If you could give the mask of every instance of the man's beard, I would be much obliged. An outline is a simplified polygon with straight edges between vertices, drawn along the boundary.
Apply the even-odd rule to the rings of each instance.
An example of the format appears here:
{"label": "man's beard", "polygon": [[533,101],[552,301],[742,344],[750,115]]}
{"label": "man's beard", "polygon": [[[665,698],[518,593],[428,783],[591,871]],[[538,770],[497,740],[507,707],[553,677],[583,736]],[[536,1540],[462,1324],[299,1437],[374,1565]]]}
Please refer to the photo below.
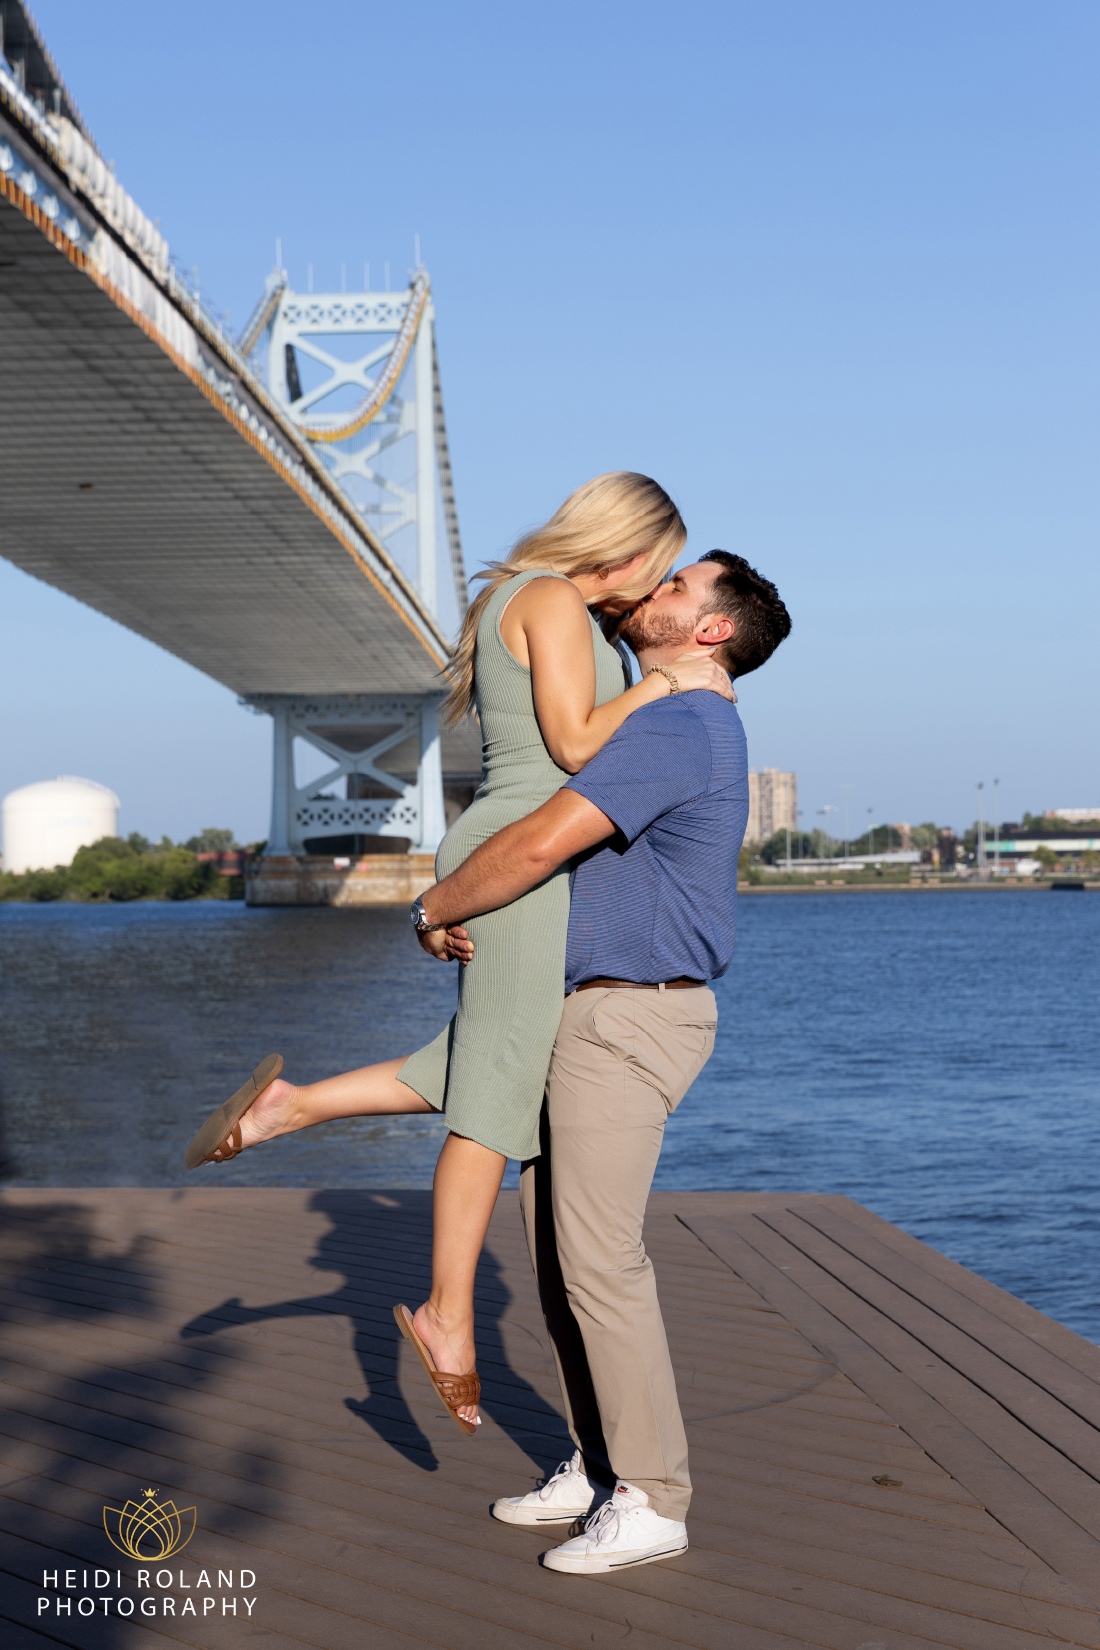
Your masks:
{"label": "man's beard", "polygon": [[677,644],[687,646],[695,634],[695,621],[680,620],[643,602],[625,621],[618,631],[618,639],[625,641],[635,653],[666,647]]}

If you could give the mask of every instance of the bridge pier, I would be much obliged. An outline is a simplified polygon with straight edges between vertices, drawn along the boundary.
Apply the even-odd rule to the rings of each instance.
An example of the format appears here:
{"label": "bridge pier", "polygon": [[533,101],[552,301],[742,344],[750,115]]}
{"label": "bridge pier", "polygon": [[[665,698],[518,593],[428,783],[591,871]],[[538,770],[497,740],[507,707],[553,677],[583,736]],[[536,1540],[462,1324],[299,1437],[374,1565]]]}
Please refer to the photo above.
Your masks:
{"label": "bridge pier", "polygon": [[[396,903],[416,897],[434,878],[434,855],[446,828],[439,714],[442,695],[255,694],[243,700],[253,710],[273,717],[273,749],[271,830],[261,861],[249,880],[248,897],[252,904]],[[297,783],[295,741],[301,741],[329,758],[332,766],[311,781]],[[393,852],[387,852],[386,839],[393,839]]]}

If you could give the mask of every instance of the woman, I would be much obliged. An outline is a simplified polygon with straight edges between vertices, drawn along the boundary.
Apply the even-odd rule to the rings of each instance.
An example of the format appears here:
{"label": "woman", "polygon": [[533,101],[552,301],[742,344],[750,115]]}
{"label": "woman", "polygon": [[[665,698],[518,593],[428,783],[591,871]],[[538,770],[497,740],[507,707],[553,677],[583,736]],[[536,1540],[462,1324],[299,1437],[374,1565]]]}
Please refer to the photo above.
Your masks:
{"label": "woman", "polygon": [[[474,960],[460,972],[458,1013],[434,1041],[414,1054],[299,1088],[279,1079],[280,1057],[263,1062],[248,1085],[214,1114],[188,1147],[187,1166],[227,1160],[249,1145],[325,1120],[354,1115],[444,1111],[449,1129],[434,1175],[432,1293],[414,1315],[395,1307],[398,1326],[415,1347],[435,1389],[464,1433],[478,1425],[473,1302],[474,1273],[507,1160],[538,1156],[538,1121],[544,1085],[562,1007],[569,896],[567,867],[504,909],[470,920]],[[624,691],[624,664],[587,609],[597,608],[610,630],[668,575],[687,538],[675,504],[654,480],[631,472],[615,472],[595,478],[569,497],[547,524],[520,539],[506,560],[478,576],[488,583],[468,612],[448,671],[453,685],[446,709],[455,722],[476,706],[482,728],[485,776],[472,804],[447,834],[437,854],[437,875],[446,876],[484,840],[540,806],[596,753],[633,711],[673,691],[668,676],[655,671]],[[690,659],[675,666],[680,688],[708,688],[732,698],[728,675],[708,659]]]}

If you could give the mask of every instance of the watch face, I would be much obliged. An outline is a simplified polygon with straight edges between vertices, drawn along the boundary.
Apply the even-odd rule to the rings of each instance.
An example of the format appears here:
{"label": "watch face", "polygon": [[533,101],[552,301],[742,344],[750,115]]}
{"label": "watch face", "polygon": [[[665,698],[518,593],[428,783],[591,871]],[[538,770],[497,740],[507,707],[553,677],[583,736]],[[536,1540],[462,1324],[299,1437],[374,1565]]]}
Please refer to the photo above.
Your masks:
{"label": "watch face", "polygon": [[418,927],[422,916],[422,908],[418,902],[415,902],[411,909],[410,915],[411,921],[414,927]]}

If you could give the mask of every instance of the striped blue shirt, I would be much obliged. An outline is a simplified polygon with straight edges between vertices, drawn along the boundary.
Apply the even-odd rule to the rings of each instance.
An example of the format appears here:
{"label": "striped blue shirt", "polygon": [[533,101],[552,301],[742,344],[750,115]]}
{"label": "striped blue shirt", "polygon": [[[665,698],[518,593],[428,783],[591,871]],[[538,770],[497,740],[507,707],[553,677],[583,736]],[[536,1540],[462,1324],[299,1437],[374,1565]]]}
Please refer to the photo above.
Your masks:
{"label": "striped blue shirt", "polygon": [[616,824],[617,835],[582,859],[573,874],[566,963],[566,993],[589,978],[606,977],[652,983],[684,976],[704,980],[719,978],[728,968],[734,945],[737,860],[748,818],[747,748],[740,717],[731,703],[715,693],[700,690],[672,696],[635,712],[566,787],[587,798]]}

